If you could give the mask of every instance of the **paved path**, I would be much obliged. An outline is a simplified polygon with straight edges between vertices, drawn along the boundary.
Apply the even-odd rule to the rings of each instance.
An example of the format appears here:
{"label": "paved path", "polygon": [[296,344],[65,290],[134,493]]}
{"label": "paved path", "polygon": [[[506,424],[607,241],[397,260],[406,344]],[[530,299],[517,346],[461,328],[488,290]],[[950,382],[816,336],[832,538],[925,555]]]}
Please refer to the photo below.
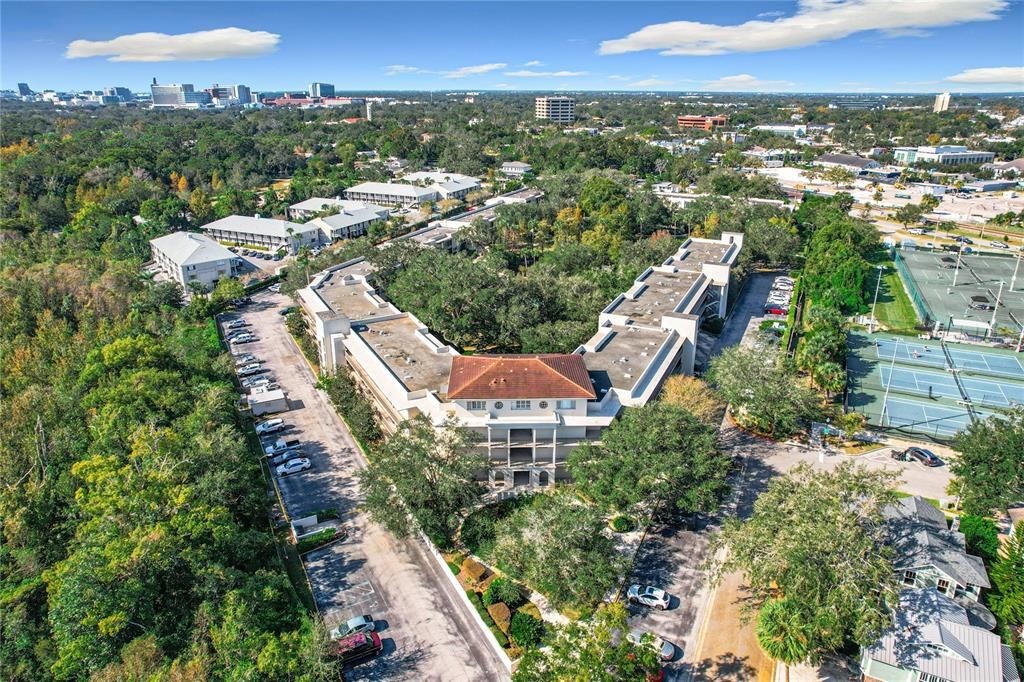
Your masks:
{"label": "paved path", "polygon": [[262,293],[240,313],[249,322],[260,341],[238,347],[259,357],[285,390],[292,409],[280,415],[291,427],[287,436],[301,439],[313,469],[279,480],[281,492],[290,517],[299,517],[330,506],[338,510],[351,533],[348,539],[306,555],[305,563],[316,601],[328,628],[354,615],[370,614],[376,618],[384,646],[383,656],[347,671],[345,679],[458,680],[507,680],[506,669],[457,596],[440,567],[418,540],[399,540],[374,523],[359,508],[362,498],[354,475],[366,462],[326,394],[315,388],[316,379],[289,334],[279,311],[292,302],[284,296]]}

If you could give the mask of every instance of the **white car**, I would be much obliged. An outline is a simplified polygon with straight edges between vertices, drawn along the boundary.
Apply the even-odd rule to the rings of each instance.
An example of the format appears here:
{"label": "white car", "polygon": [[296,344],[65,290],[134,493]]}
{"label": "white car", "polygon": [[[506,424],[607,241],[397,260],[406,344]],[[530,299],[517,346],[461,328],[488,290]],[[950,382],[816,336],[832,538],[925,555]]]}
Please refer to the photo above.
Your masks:
{"label": "white car", "polygon": [[250,343],[256,341],[256,337],[254,335],[246,333],[248,334],[243,334],[229,338],[229,341],[234,344],[241,344]]}
{"label": "white car", "polygon": [[311,461],[307,458],[297,458],[286,461],[284,464],[279,465],[276,470],[279,476],[285,476],[303,471],[311,467]]}
{"label": "white car", "polygon": [[229,329],[234,329],[248,326],[248,323],[243,319],[237,319],[226,323],[225,327]]}
{"label": "white car", "polygon": [[627,592],[627,601],[632,604],[640,604],[661,610],[669,609],[671,601],[671,597],[662,589],[651,586],[643,586],[636,584],[630,586]]}
{"label": "white car", "polygon": [[280,284],[275,284],[268,287],[268,291],[272,292],[273,293],[279,293],[281,289],[281,288]]}
{"label": "white car", "polygon": [[265,435],[277,432],[284,428],[284,420],[279,418],[274,418],[259,423],[255,426],[255,430],[258,435]]}
{"label": "white car", "polygon": [[264,387],[272,385],[276,386],[276,382],[270,376],[262,376],[260,377],[251,377],[243,380],[241,385],[245,388],[255,388]]}
{"label": "white car", "polygon": [[237,374],[241,377],[246,377],[262,373],[264,371],[262,367],[258,365],[248,365],[238,370]]}
{"label": "white car", "polygon": [[1003,242],[997,241],[989,241],[989,245],[996,248],[1005,249],[1010,249],[1009,245]]}
{"label": "white car", "polygon": [[649,635],[650,639],[648,641],[653,648],[658,651],[660,656],[663,661],[671,661],[675,656],[675,649],[674,645],[657,636],[652,633],[647,633],[638,629],[634,629],[629,632],[627,639],[635,645],[639,645],[644,643],[644,637]]}
{"label": "white car", "polygon": [[912,234],[919,235],[923,235],[927,232],[923,229],[919,228],[911,228],[906,230],[907,233]]}
{"label": "white car", "polygon": [[247,353],[235,357],[235,366],[243,366],[258,361],[255,355],[251,353]]}

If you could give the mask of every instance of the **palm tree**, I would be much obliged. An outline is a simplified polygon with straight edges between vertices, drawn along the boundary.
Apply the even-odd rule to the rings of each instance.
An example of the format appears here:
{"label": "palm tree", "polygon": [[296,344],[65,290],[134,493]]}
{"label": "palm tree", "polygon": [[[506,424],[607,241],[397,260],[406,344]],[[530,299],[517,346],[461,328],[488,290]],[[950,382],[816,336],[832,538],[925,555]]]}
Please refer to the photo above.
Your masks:
{"label": "palm tree", "polygon": [[775,598],[767,601],[763,604],[758,615],[756,634],[760,647],[772,659],[783,662],[786,667],[786,682],[789,682],[790,665],[807,660],[810,652],[810,628],[804,613],[794,601],[786,598]]}

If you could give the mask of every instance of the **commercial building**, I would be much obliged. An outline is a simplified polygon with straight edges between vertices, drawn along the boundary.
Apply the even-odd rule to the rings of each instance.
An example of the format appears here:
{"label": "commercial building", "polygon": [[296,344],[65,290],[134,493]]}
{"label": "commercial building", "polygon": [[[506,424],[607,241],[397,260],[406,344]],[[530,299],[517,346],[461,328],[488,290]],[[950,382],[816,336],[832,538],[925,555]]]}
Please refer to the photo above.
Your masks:
{"label": "commercial building", "polygon": [[129,88],[117,86],[109,87],[103,89],[103,96],[108,97],[115,98],[119,101],[125,102],[132,101],[134,98],[133,94]]}
{"label": "commercial building", "polygon": [[946,111],[949,109],[950,101],[950,93],[947,92],[936,95],[933,107],[933,113],[941,113]]}
{"label": "commercial building", "polygon": [[874,97],[845,97],[833,99],[829,104],[829,109],[848,109],[871,110],[885,109],[884,103],[880,98]]}
{"label": "commercial building", "polygon": [[242,260],[222,245],[205,235],[186,232],[177,232],[150,241],[153,263],[169,278],[179,283],[185,291],[189,291],[194,284],[200,284],[207,290],[212,289],[221,278],[239,275]]}
{"label": "commercial building", "polygon": [[837,153],[832,153],[819,156],[814,163],[819,166],[826,167],[840,167],[850,170],[859,175],[869,169],[874,168],[879,168],[881,165],[876,161],[872,159],[868,159],[854,155]]}
{"label": "commercial building", "polygon": [[572,123],[575,119],[575,99],[563,96],[543,96],[535,98],[535,118],[539,120],[548,120],[558,123]]}
{"label": "commercial building", "polygon": [[210,88],[206,89],[214,103],[222,106],[235,104],[239,105],[250,104],[253,100],[251,90],[247,85],[237,84],[224,86],[214,83]]}
{"label": "commercial building", "polygon": [[361,201],[346,200],[339,197],[329,198],[314,197],[289,206],[288,217],[292,220],[305,220],[323,212],[329,210],[338,212],[366,208],[375,209],[386,220],[389,216],[389,210],[383,207],[371,205]]}
{"label": "commercial building", "polygon": [[753,130],[759,130],[768,132],[777,135],[785,137],[801,138],[807,136],[807,126],[802,124],[761,124],[753,127]]}
{"label": "commercial building", "polygon": [[979,165],[994,161],[995,154],[991,152],[969,150],[967,147],[958,145],[941,145],[939,146],[906,147],[898,147],[894,149],[894,161],[900,165],[910,165],[916,163],[930,163],[944,165]]}
{"label": "commercial building", "polygon": [[232,215],[207,224],[202,227],[203,232],[219,242],[258,248],[272,253],[282,250],[289,254],[295,254],[302,245],[316,245],[319,241],[319,227],[308,224],[300,224],[287,221],[268,218]]}
{"label": "commercial building", "polygon": [[[438,428],[451,418],[480,437],[474,448],[489,460],[487,479],[495,494],[549,484],[566,477],[565,460],[576,445],[597,439],[625,406],[641,406],[655,397],[671,372],[692,373],[701,317],[725,314],[730,272],[742,246],[743,234],[725,233],[720,240],[687,239],[672,256],[646,270],[599,314],[595,335],[571,354],[464,356],[435,337],[421,321],[384,299],[373,285],[373,268],[363,259],[354,259],[317,274],[309,286],[297,294],[318,345],[321,367],[328,372],[345,365],[372,404],[382,427],[392,433],[402,421],[422,414]],[[438,222],[413,237],[420,245],[454,248],[453,235],[489,210],[484,208],[462,218]]]}
{"label": "commercial building", "polygon": [[309,84],[307,91],[310,98],[333,98],[335,95],[335,87],[333,84],[325,83],[313,82]]}
{"label": "commercial building", "polygon": [[528,173],[532,172],[532,166],[527,163],[516,161],[509,161],[503,163],[499,171],[508,178],[520,178]]}
{"label": "commercial building", "polygon": [[154,80],[151,86],[152,104],[153,108],[197,108],[211,103],[212,99],[209,93],[202,91],[196,92],[192,84],[177,84],[159,85]]}
{"label": "commercial building", "polygon": [[17,84],[18,93],[20,97],[29,97],[33,95],[33,92],[27,83],[21,82]]}
{"label": "commercial building", "polygon": [[708,130],[712,130],[723,127],[727,124],[728,118],[726,115],[681,115],[677,117],[677,123],[680,128],[694,128]]}

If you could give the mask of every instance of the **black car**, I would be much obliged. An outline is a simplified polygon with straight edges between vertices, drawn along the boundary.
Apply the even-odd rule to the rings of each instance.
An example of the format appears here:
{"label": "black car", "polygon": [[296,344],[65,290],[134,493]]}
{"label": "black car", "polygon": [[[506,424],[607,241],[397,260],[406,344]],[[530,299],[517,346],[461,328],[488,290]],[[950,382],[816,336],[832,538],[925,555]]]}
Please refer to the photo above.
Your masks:
{"label": "black car", "polygon": [[928,467],[938,467],[944,463],[935,454],[925,448],[915,447],[911,447],[904,450],[892,450],[892,457],[900,461],[916,461]]}
{"label": "black car", "polygon": [[994,305],[990,302],[988,298],[982,295],[971,296],[971,300],[969,307],[976,310],[994,310]]}

